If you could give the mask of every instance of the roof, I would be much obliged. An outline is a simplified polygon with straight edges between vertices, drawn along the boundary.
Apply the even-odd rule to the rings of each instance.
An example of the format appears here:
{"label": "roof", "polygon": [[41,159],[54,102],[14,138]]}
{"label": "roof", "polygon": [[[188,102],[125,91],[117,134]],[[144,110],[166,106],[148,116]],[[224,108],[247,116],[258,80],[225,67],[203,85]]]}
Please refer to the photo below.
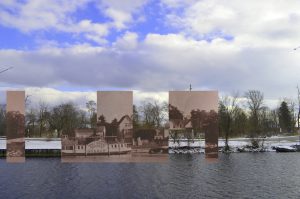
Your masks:
{"label": "roof", "polygon": [[188,119],[184,121],[184,127],[187,128],[192,128],[191,119]]}
{"label": "roof", "polygon": [[131,122],[131,118],[127,115],[125,115],[119,120],[118,124],[119,124],[126,118],[130,120]]}

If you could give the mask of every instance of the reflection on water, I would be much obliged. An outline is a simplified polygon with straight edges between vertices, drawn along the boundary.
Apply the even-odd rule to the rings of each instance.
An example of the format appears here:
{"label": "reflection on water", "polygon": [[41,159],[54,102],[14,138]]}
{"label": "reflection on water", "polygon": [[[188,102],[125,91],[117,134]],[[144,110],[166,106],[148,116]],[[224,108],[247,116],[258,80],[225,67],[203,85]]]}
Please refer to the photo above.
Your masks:
{"label": "reflection on water", "polygon": [[299,198],[300,194],[299,183],[300,185],[300,153],[289,153],[285,154],[275,153],[239,153],[230,155],[219,154],[219,161],[215,162],[206,161],[204,154],[180,154],[170,154],[167,163],[106,163],[102,164],[98,163],[61,163],[60,158],[27,158],[26,163],[22,164],[12,164],[6,163],[5,159],[0,159],[0,194],[1,198],[121,198],[225,198]]}
{"label": "reflection on water", "polygon": [[72,163],[81,162],[96,162],[100,163],[104,162],[109,163],[107,162],[120,163],[128,163],[132,162],[139,163],[152,163],[150,162],[157,163],[163,163],[163,162],[167,163],[169,156],[168,154],[157,154],[137,153],[133,153],[131,154],[113,155],[107,156],[109,155],[86,156],[77,156],[79,155],[73,156],[62,156],[61,161],[64,163],[69,163],[74,162]]}

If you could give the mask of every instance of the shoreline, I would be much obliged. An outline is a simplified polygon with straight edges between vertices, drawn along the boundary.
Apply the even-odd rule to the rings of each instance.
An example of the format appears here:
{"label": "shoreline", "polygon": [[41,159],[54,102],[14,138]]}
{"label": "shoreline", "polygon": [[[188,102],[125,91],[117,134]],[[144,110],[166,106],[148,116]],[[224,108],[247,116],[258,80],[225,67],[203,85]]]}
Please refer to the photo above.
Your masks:
{"label": "shoreline", "polygon": [[[219,153],[230,153],[253,152],[276,152],[276,148],[281,147],[286,148],[290,147],[294,145],[299,145],[299,136],[271,136],[273,137],[262,138],[258,138],[263,142],[263,146],[255,149],[251,147],[251,138],[230,138],[229,141],[230,151],[226,152],[223,151],[225,144],[225,139],[220,138],[218,142]],[[25,157],[61,157],[61,138],[25,138]],[[171,154],[202,153],[205,154],[205,139],[196,139],[192,140],[182,139],[174,141],[173,139],[169,139],[169,144],[168,153]],[[0,137],[0,157],[6,157],[6,137]]]}

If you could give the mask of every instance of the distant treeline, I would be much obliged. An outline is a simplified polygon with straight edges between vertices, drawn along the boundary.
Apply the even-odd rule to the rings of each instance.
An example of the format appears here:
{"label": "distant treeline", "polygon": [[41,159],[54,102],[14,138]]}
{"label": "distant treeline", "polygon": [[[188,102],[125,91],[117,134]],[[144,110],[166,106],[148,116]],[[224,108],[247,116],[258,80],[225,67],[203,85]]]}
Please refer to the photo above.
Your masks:
{"label": "distant treeline", "polygon": [[[67,103],[63,103],[52,107],[43,102],[39,103],[34,109],[27,101],[26,107],[28,107],[25,116],[25,137],[59,137],[63,134],[68,134],[77,128],[91,128],[95,129],[100,120],[97,118],[96,105],[96,101],[89,101],[85,103],[85,108],[81,108],[77,105],[71,102]],[[163,127],[166,123],[168,115],[167,114],[167,103],[159,103],[156,101],[151,101],[147,102],[143,102],[140,106],[133,105],[133,113],[132,118],[134,129],[153,129]],[[6,128],[6,117],[5,106],[0,106],[0,136],[5,136]],[[106,121],[110,123],[114,121]]]}
{"label": "distant treeline", "polygon": [[[256,90],[249,90],[242,96],[236,95],[220,97],[218,115],[219,135],[227,140],[230,137],[261,137],[282,134],[296,134],[299,118],[299,107],[293,102],[289,100],[282,100],[278,107],[274,108],[269,108],[265,103],[263,93]],[[35,108],[27,104],[28,109],[25,116],[25,137],[60,137],[63,132],[69,132],[73,129],[78,128],[95,128],[97,125],[96,102],[92,101],[88,101],[85,105],[85,110],[73,103],[63,103],[52,107],[42,102]],[[133,105],[133,113],[132,117],[133,125],[135,129],[168,127],[168,110],[169,106],[167,102],[161,103],[154,100],[142,102],[140,106]],[[0,106],[0,136],[4,136],[6,131],[5,106]]]}
{"label": "distant treeline", "polygon": [[299,126],[299,110],[300,101],[298,104],[297,109],[294,102],[289,100],[282,100],[279,106],[272,109],[265,105],[263,92],[255,90],[249,90],[242,97],[237,94],[230,96],[226,96],[220,99],[219,104],[218,117],[219,115],[219,135],[225,138],[225,150],[229,150],[228,141],[228,137],[251,137],[252,146],[256,148],[259,147],[259,139],[268,136],[283,134],[291,135],[296,133]]}
{"label": "distant treeline", "polygon": [[219,102],[219,108],[218,112],[219,118],[219,126],[220,136],[227,137],[225,136],[235,137],[244,136],[253,137],[270,136],[280,134],[292,134],[296,133],[298,124],[299,110],[295,103],[290,100],[282,100],[278,106],[272,109],[267,106],[264,101],[264,97],[262,92],[255,90],[250,90],[242,96],[236,94],[232,96],[226,96],[221,98]]}

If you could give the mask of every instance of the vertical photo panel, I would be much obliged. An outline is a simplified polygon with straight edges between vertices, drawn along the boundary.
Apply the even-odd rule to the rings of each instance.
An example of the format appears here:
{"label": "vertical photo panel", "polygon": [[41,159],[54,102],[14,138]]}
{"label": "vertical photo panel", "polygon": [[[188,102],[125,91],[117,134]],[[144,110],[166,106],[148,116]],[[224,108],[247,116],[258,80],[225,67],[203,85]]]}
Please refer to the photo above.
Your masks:
{"label": "vertical photo panel", "polygon": [[[88,128],[78,128],[70,129],[62,132],[62,148],[61,152],[62,162],[142,162],[151,162],[155,163],[165,162],[169,159],[168,150],[168,128],[163,121],[151,122],[139,121],[135,118],[140,117],[139,112],[145,112],[142,110],[137,111],[136,105],[133,105],[133,91],[97,91],[96,114],[96,125]],[[144,107],[152,117],[152,121],[154,121],[153,115],[157,115],[152,111],[165,111],[167,114],[167,102],[164,106],[149,102],[144,106],[139,106],[139,108]]]}
{"label": "vertical photo panel", "polygon": [[205,158],[218,158],[218,118],[217,114],[218,108],[218,91],[169,91],[169,119],[170,131],[169,129],[170,136],[169,143],[170,153],[200,153],[205,152]]}
{"label": "vertical photo panel", "polygon": [[149,98],[144,101],[143,100],[139,106],[134,105],[133,124],[133,137],[132,156],[136,162],[142,162],[165,163],[169,161],[168,147],[169,133],[169,129],[167,117],[168,113],[168,103],[163,101],[161,102],[154,99]]}
{"label": "vertical photo panel", "polygon": [[6,137],[7,141],[6,148],[6,158],[7,162],[25,162],[25,141],[24,137],[25,131],[25,91],[7,91],[7,95],[6,116]]}
{"label": "vertical photo panel", "polygon": [[6,123],[6,101],[4,100],[6,97],[6,91],[0,91],[0,101],[4,103],[0,103],[0,158],[5,157],[6,157]]}
{"label": "vertical photo panel", "polygon": [[90,149],[91,154],[96,152],[98,148],[104,152],[98,155],[102,155],[104,160],[110,162],[130,162],[131,158],[132,145],[133,131],[132,119],[133,111],[133,91],[97,91],[97,133],[102,137],[98,140],[101,141],[101,145],[94,149]]}
{"label": "vertical photo panel", "polygon": [[132,91],[98,91],[97,94],[95,124],[88,128],[81,128],[70,129],[70,131],[63,134],[62,139],[62,162],[131,162],[132,139],[133,131],[132,125],[133,103],[133,95]]}

